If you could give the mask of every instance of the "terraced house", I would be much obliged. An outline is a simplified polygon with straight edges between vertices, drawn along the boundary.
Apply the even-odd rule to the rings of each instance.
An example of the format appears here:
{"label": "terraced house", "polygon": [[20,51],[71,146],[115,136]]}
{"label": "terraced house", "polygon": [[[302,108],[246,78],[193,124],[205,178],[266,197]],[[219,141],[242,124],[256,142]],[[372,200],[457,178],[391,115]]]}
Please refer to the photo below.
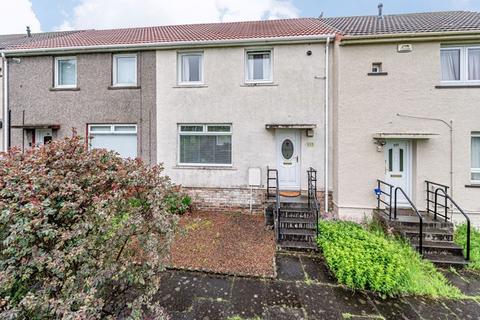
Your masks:
{"label": "terraced house", "polygon": [[[384,16],[381,11],[376,16],[328,18],[311,18],[105,30],[82,30],[10,44],[4,47],[4,83],[7,94],[4,100],[5,130],[9,132],[6,146],[32,147],[69,134],[74,126],[80,134],[89,136],[89,146],[111,149],[126,157],[139,157],[151,163],[162,162],[168,175],[192,194],[200,209],[264,210],[275,213],[279,239],[294,244],[305,235],[311,236],[312,230],[288,231],[280,219],[283,206],[333,213],[341,218],[360,220],[379,207],[391,215],[395,206],[430,211],[450,217],[461,220],[460,209],[476,222],[480,208],[480,114],[477,107],[480,96],[480,14],[473,12],[441,12]],[[458,208],[434,198],[438,188],[437,198],[445,199],[444,191],[457,202]],[[296,223],[308,225],[313,217],[292,216]]]}

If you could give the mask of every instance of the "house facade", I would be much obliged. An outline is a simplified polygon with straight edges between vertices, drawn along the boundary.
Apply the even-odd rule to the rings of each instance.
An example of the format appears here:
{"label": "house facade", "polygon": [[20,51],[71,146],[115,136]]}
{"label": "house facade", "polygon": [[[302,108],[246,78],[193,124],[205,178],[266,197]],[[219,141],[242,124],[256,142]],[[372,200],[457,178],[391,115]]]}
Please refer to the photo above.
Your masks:
{"label": "house facade", "polygon": [[[245,22],[107,30],[85,30],[9,45],[3,51],[8,60],[8,98],[10,145],[28,148],[69,135],[73,127],[81,134],[89,137],[89,146],[111,149],[126,157],[140,157],[150,163],[163,163],[166,174],[192,194],[197,208],[212,210],[262,210],[267,203],[268,168],[277,170],[280,190],[297,195],[307,191],[307,170],[314,168],[318,173],[316,184],[321,207],[345,219],[361,220],[378,206],[375,190],[379,180],[400,187],[417,207],[426,209],[426,180],[445,185],[455,200],[475,218],[480,211],[480,130],[476,106],[480,93],[480,14],[471,12],[445,12],[439,13]],[[399,195],[399,205],[409,206],[407,198]]]}

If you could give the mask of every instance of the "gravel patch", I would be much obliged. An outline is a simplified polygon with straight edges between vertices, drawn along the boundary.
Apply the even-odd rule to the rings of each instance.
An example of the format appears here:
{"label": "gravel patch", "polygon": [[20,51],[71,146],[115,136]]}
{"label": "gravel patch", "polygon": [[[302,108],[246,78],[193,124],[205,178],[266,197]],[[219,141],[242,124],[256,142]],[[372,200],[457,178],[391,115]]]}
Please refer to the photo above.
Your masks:
{"label": "gravel patch", "polygon": [[180,220],[180,230],[175,237],[171,252],[169,265],[174,268],[238,275],[268,277],[275,277],[275,271],[274,265],[275,249],[274,234],[272,230],[265,230],[263,216],[238,213],[193,212],[182,216]]}

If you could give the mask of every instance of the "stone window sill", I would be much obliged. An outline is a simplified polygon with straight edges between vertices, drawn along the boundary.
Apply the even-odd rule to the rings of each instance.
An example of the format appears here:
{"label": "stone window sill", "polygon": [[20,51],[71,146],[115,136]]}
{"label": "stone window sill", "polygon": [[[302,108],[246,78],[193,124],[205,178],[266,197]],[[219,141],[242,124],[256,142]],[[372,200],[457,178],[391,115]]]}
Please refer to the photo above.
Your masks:
{"label": "stone window sill", "polygon": [[207,88],[208,86],[204,84],[197,84],[199,85],[191,84],[187,84],[183,85],[176,85],[172,87],[175,88]]}
{"label": "stone window sill", "polygon": [[388,72],[371,72],[366,74],[368,75],[366,76],[387,76],[388,74]]}
{"label": "stone window sill", "polygon": [[231,166],[190,166],[178,165],[171,168],[176,169],[177,169],[204,170],[230,170],[234,171],[238,169]]}
{"label": "stone window sill", "polygon": [[141,89],[141,86],[108,86],[107,90],[136,90]]}
{"label": "stone window sill", "polygon": [[48,91],[80,91],[80,88],[79,87],[69,88],[59,88],[53,87],[48,89],[50,90]]}
{"label": "stone window sill", "polygon": [[435,88],[438,89],[467,89],[480,88],[480,84],[470,85],[455,85],[451,84],[453,85],[436,85]]}
{"label": "stone window sill", "polygon": [[470,185],[465,185],[466,188],[480,188],[480,184],[468,184]]}
{"label": "stone window sill", "polygon": [[278,84],[276,83],[263,83],[259,82],[261,83],[244,83],[239,86],[244,87],[267,87],[278,86]]}

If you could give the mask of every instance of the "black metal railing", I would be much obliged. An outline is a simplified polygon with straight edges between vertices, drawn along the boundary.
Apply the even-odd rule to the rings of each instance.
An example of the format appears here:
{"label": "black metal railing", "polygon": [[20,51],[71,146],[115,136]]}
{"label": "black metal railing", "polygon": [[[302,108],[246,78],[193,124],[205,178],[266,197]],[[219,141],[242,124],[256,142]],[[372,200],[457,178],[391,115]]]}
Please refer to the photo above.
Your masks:
{"label": "black metal railing", "polygon": [[435,211],[434,215],[434,219],[436,219],[437,213],[436,214],[437,209],[438,199],[439,193],[441,192],[446,200],[451,202],[453,206],[457,208],[457,209],[465,218],[467,222],[467,232],[466,253],[466,261],[470,260],[470,252],[471,224],[470,219],[468,216],[460,207],[448,194],[443,188],[437,188],[435,191],[434,209]]}
{"label": "black metal railing", "polygon": [[[277,240],[280,240],[280,234],[279,230],[280,226],[280,197],[279,188],[278,169],[271,169],[267,167],[267,198],[275,197],[274,221],[274,226]],[[273,186],[270,185],[270,181],[275,181],[275,185]],[[273,189],[275,189],[274,193],[269,192]]]}
{"label": "black metal railing", "polygon": [[[379,210],[385,210],[385,215],[386,213],[391,221],[392,218],[392,200],[393,190],[394,186],[381,180],[377,180],[377,187],[375,190],[375,192],[377,196],[377,209]],[[385,207],[382,209],[382,203]]]}
{"label": "black metal railing", "polygon": [[397,215],[398,191],[399,191],[403,194],[404,198],[408,201],[413,211],[415,212],[419,219],[419,243],[418,250],[420,254],[423,254],[423,218],[416,207],[408,196],[405,192],[401,187],[396,187],[394,193],[394,219],[397,219]]}
{"label": "black metal railing", "polygon": [[[428,181],[425,181],[426,185],[426,190],[427,198],[426,196],[427,208],[427,212],[433,214],[436,220],[437,215],[443,218],[447,221],[449,220],[448,215],[448,200],[446,196],[448,192],[449,187],[445,185],[426,180]],[[443,190],[443,193],[439,195],[442,199],[442,203],[438,202],[435,194],[437,189]],[[443,213],[438,212],[437,207],[441,206]],[[432,209],[432,203],[435,206]]]}
{"label": "black metal railing", "polygon": [[308,204],[309,210],[313,212],[315,216],[315,220],[316,234],[318,238],[319,233],[319,229],[318,225],[319,221],[319,205],[317,197],[317,171],[311,167],[307,170],[308,184]]}

